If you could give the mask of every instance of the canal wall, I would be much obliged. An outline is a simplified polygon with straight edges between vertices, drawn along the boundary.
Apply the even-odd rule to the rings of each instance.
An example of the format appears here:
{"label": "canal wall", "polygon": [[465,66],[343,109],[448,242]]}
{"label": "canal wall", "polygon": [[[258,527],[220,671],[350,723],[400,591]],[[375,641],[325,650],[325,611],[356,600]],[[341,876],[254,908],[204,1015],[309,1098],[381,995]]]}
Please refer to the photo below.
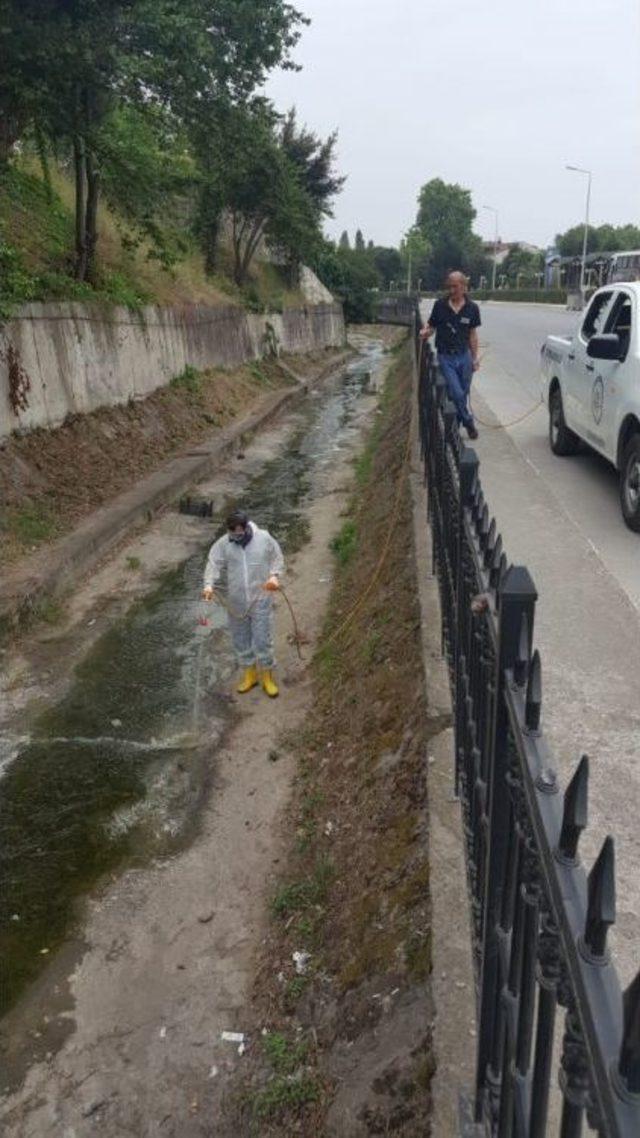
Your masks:
{"label": "canal wall", "polygon": [[185,368],[232,367],[274,352],[303,353],[344,345],[345,329],[341,304],[325,300],[285,310],[281,313],[253,314],[235,305],[220,306],[146,307],[138,313],[119,306],[107,309],[82,303],[35,303],[25,306],[16,317],[0,328],[0,440],[14,431],[58,427],[67,417],[142,398],[184,372]]}

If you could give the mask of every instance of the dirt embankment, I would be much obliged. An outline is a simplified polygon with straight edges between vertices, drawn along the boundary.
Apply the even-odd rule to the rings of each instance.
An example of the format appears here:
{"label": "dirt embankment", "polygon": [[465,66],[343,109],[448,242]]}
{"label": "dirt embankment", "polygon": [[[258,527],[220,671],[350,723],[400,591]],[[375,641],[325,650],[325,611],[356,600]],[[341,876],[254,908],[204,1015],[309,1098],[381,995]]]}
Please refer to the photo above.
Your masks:
{"label": "dirt embankment", "polygon": [[333,545],[339,566],[324,637],[315,661],[316,699],[302,735],[288,742],[299,759],[294,795],[287,821],[288,871],[272,899],[271,931],[260,955],[255,986],[253,1046],[241,1085],[229,1090],[225,1135],[288,1136],[428,1135],[432,1072],[430,971],[431,967],[429,880],[426,826],[426,724],[408,473],[411,370],[408,350],[404,347],[388,382],[375,432],[356,469],[358,486],[348,518]]}
{"label": "dirt embankment", "polygon": [[[143,400],[70,418],[56,430],[36,430],[22,436],[14,435],[0,446],[0,527],[5,565],[16,560],[46,541],[62,535],[90,513],[107,502],[189,444],[197,444],[231,422],[269,392],[291,385],[295,380],[274,360],[261,360],[234,370],[212,370],[201,373],[191,369]],[[312,378],[327,366],[335,353],[318,352],[299,360],[299,372]],[[287,366],[297,373],[295,357],[287,358]]]}

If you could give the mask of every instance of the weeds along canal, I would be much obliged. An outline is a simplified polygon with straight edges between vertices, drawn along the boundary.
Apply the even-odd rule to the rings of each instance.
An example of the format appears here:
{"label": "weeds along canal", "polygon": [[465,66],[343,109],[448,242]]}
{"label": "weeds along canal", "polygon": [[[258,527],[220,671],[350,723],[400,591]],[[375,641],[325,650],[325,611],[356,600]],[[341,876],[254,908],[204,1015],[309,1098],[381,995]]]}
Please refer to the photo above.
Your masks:
{"label": "weeds along canal", "polygon": [[[180,565],[154,581],[149,592],[104,632],[74,671],[70,685],[57,703],[9,728],[1,725],[0,838],[0,954],[3,964],[0,1011],[5,1011],[68,936],[78,916],[78,901],[107,873],[176,853],[195,834],[200,808],[209,790],[214,752],[237,714],[227,694],[235,668],[222,610],[214,606],[208,628],[199,625],[201,578],[206,551],[218,532],[215,524],[203,522],[201,548]],[[242,495],[253,516],[279,538],[286,554],[293,555],[308,539],[307,509],[321,495],[337,452],[354,441],[357,408],[363,397],[374,394],[387,362],[382,343],[368,338],[359,344],[360,354],[337,379],[313,393],[301,413],[297,429],[277,457],[265,464]]]}

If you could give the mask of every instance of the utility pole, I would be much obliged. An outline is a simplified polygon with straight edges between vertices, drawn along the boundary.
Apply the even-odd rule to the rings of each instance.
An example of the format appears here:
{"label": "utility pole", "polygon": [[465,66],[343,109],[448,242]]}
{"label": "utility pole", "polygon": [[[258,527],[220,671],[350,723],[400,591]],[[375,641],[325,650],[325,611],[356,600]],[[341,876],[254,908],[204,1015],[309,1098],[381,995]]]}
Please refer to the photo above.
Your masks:
{"label": "utility pole", "polygon": [[492,291],[495,291],[496,285],[496,276],[498,249],[498,211],[493,207],[485,205],[482,208],[494,214],[494,252],[492,272]]}
{"label": "utility pole", "polygon": [[592,171],[572,165],[566,165],[566,169],[573,172],[578,172],[587,175],[587,184],[585,218],[583,242],[580,281],[580,290],[582,306],[584,307],[586,300],[585,294],[586,290],[586,262],[588,238],[591,186]]}

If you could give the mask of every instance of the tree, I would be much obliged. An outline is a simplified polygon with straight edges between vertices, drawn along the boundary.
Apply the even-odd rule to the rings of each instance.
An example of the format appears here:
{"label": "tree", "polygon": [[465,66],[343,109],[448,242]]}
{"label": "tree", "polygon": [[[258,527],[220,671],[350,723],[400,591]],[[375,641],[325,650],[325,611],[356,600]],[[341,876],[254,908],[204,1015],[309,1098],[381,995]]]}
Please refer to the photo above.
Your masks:
{"label": "tree", "polygon": [[[632,224],[617,226],[609,224],[604,224],[598,227],[589,226],[588,234],[587,253],[602,252],[613,252],[640,248],[640,228]],[[556,236],[556,246],[562,256],[581,256],[583,247],[584,233],[584,225],[577,225]]]}
{"label": "tree", "polygon": [[345,229],[341,235],[339,241],[339,248],[344,249],[350,249],[350,242],[348,233]]}
{"label": "tree", "polygon": [[428,239],[417,224],[408,230],[401,242],[399,253],[400,263],[403,276],[407,281],[410,288],[414,287],[419,279],[423,280],[429,275],[430,261],[432,253],[432,247]]}
{"label": "tree", "polygon": [[[578,256],[582,254],[584,237],[584,225],[577,225],[569,229],[563,234],[556,235],[556,246],[562,256]],[[598,233],[595,227],[589,226],[588,230],[587,253],[597,252],[598,248]]]}
{"label": "tree", "polygon": [[342,301],[346,320],[356,323],[369,322],[373,316],[374,291],[379,283],[378,275],[371,258],[354,249],[345,248],[342,244],[337,247],[325,240],[318,248],[311,264],[315,272],[325,285]]}
{"label": "tree", "polygon": [[212,104],[245,100],[263,82],[268,71],[277,65],[290,66],[290,53],[305,17],[284,0],[252,0],[251,4],[230,0],[115,0],[2,0],[2,20],[6,60],[0,85],[0,119],[7,123],[0,144],[6,149],[33,122],[53,143],[71,148],[75,174],[76,222],[76,275],[81,280],[92,277],[97,235],[97,209],[109,148],[102,135],[115,109],[126,105],[157,114],[162,109],[191,130],[200,122],[202,111],[210,118]]}
{"label": "tree", "polygon": [[381,286],[387,290],[390,286],[392,281],[399,281],[402,271],[402,259],[399,250],[393,247],[373,247],[373,263],[379,275]]}
{"label": "tree", "polygon": [[[234,263],[234,278],[239,286],[245,283],[253,260],[263,241],[293,268],[301,258],[311,255],[320,237],[321,220],[330,210],[331,198],[343,181],[333,173],[334,135],[323,141],[305,129],[297,130],[294,116],[289,115],[281,125],[272,107],[262,99],[248,105],[227,107],[223,116],[217,115],[207,134],[209,163],[205,184],[207,199],[216,230],[221,209],[229,212]],[[207,219],[201,206],[200,235],[206,230]]]}
{"label": "tree", "polygon": [[514,244],[510,249],[500,267],[500,274],[507,276],[508,283],[517,287],[519,278],[523,278],[525,284],[536,284],[537,274],[542,271],[544,263],[543,254],[535,253],[524,250],[519,244]]}
{"label": "tree", "polygon": [[357,228],[355,236],[355,250],[359,252],[364,252],[366,248],[365,241],[361,230]]}
{"label": "tree", "polygon": [[291,108],[285,117],[281,128],[280,139],[282,147],[298,172],[301,184],[316,207],[320,215],[331,216],[331,200],[342,189],[346,178],[335,173],[335,149],[337,142],[337,131],[330,134],[326,140],[322,140],[306,127],[298,127],[295,108]]}
{"label": "tree", "polygon": [[457,184],[448,184],[438,177],[424,185],[419,193],[417,218],[415,227],[430,246],[430,251],[419,274],[429,287],[439,287],[449,271],[459,269],[468,273],[472,271],[476,272],[484,257],[481,239],[471,231],[476,212],[472,204],[470,191]]}

